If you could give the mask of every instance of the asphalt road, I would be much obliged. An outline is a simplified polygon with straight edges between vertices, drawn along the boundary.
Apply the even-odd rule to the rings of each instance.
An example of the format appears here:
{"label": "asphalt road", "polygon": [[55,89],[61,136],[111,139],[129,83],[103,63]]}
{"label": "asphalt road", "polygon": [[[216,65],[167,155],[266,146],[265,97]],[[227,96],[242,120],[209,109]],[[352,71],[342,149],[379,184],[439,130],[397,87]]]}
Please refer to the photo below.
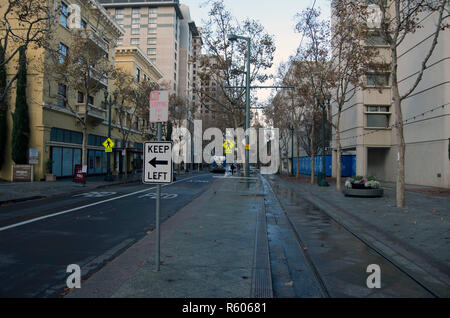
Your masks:
{"label": "asphalt road", "polygon": [[[63,293],[66,286],[66,280],[70,273],[65,273],[69,264],[79,264],[84,279],[100,269],[110,260],[155,228],[155,185],[129,184],[129,185],[113,186],[76,195],[56,197],[0,207],[0,297],[58,297]],[[162,187],[161,214],[161,222],[168,218],[203,192],[214,182],[213,175],[207,174],[180,176],[177,181],[170,185]]]}

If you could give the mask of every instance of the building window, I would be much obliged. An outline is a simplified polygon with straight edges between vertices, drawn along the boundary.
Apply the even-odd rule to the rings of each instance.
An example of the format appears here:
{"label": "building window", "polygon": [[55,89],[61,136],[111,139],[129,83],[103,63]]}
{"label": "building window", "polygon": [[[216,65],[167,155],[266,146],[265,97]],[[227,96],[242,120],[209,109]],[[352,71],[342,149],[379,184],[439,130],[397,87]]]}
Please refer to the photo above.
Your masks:
{"label": "building window", "polygon": [[137,83],[138,82],[140,81],[140,72],[141,72],[139,68],[137,68],[136,71],[135,75]]}
{"label": "building window", "polygon": [[140,29],[138,28],[132,28],[131,30],[131,34],[134,35],[139,35],[140,33]]}
{"label": "building window", "polygon": [[388,44],[384,37],[379,33],[373,33],[369,35],[367,39],[367,44],[371,46],[384,46],[388,45]]}
{"label": "building window", "polygon": [[138,18],[133,18],[131,21],[132,25],[137,24],[137,25],[140,24],[140,19]]}
{"label": "building window", "polygon": [[67,57],[68,47],[62,43],[60,43],[59,46],[59,63],[62,64],[65,62],[65,58]]}
{"label": "building window", "polygon": [[389,106],[387,105],[366,105],[366,109],[367,123],[366,127],[381,128],[388,128],[389,126],[390,117]]}
{"label": "building window", "polygon": [[63,2],[61,2],[61,7],[60,20],[60,24],[65,27],[67,28],[68,27],[67,23],[68,15],[69,17],[68,9],[68,5]]}
{"label": "building window", "polygon": [[147,44],[150,45],[156,44],[156,38],[148,38],[147,40]]}
{"label": "building window", "polygon": [[81,24],[80,25],[81,29],[86,29],[87,25],[87,22],[85,20],[81,19]]}
{"label": "building window", "polygon": [[156,62],[156,58],[151,58],[150,60],[154,65]]}
{"label": "building window", "polygon": [[156,28],[150,28],[149,26],[148,30],[148,34],[156,34],[157,32]]}
{"label": "building window", "polygon": [[389,86],[389,74],[372,73],[368,73],[370,74],[367,74],[367,86]]}
{"label": "building window", "polygon": [[157,23],[157,19],[155,18],[149,18],[148,20],[148,24],[156,24]]}
{"label": "building window", "polygon": [[116,8],[115,11],[115,18],[118,19],[123,19],[124,15],[123,17],[123,12],[124,12],[123,8],[119,9],[120,8]]}
{"label": "building window", "polygon": [[78,90],[77,97],[77,102],[79,103],[83,103],[84,101],[84,93],[83,93],[79,91]]}
{"label": "building window", "polygon": [[174,83],[174,91],[176,91],[176,83]]}
{"label": "building window", "polygon": [[176,73],[174,73],[174,80],[176,80]]}
{"label": "building window", "polygon": [[132,18],[139,18],[140,16],[140,8],[132,8]]}
{"label": "building window", "polygon": [[117,42],[117,45],[122,45],[123,43],[123,39],[121,38],[119,38]]}
{"label": "building window", "polygon": [[89,95],[88,98],[88,104],[93,105],[94,105],[94,100],[93,96]]}
{"label": "building window", "polygon": [[150,48],[148,49],[147,50],[147,54],[150,55],[155,55],[156,53],[156,48]]}
{"label": "building window", "polygon": [[131,38],[131,42],[129,42],[133,45],[138,45],[139,43],[139,38]]}
{"label": "building window", "polygon": [[66,105],[67,93],[67,86],[64,84],[58,84],[58,106],[63,107],[67,106]]}

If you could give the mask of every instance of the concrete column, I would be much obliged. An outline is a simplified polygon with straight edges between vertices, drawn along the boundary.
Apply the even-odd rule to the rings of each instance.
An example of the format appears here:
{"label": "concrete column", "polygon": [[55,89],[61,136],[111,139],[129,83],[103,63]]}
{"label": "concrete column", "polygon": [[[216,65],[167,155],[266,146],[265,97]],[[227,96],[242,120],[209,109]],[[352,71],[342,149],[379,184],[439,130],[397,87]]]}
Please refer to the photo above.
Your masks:
{"label": "concrete column", "polygon": [[337,151],[333,150],[332,153],[332,177],[336,177],[337,175]]}
{"label": "concrete column", "polygon": [[368,152],[368,148],[365,146],[357,146],[356,151],[356,175],[365,176],[366,176],[367,172]]}

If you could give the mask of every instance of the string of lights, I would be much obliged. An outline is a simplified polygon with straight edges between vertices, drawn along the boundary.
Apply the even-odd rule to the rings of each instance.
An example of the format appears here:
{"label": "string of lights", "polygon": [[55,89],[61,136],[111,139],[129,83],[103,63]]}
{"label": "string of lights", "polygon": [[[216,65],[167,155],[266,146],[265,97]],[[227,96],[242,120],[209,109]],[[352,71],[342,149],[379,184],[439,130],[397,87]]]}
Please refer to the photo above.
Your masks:
{"label": "string of lights", "polygon": [[[409,118],[402,121],[402,124],[405,125],[411,124],[417,122],[422,121],[425,119],[421,119],[416,121],[416,118],[420,117],[424,117],[426,114],[431,113],[439,109],[445,109],[449,104],[450,106],[450,102],[449,102],[433,108],[416,115],[409,117]],[[340,141],[359,138],[362,137],[372,134],[377,133],[385,130],[374,130],[372,131],[357,135],[343,138],[340,138]],[[397,128],[400,124],[397,122],[388,127],[385,127],[388,129]],[[425,120],[434,118],[436,117],[426,118]]]}

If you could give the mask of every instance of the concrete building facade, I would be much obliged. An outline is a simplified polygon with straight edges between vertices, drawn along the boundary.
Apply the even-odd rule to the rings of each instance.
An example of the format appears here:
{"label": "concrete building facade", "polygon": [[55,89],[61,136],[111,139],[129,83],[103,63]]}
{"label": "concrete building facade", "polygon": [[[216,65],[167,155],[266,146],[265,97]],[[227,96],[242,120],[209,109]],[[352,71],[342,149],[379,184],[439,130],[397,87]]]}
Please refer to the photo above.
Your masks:
{"label": "concrete building facade", "polygon": [[[437,46],[428,62],[422,80],[410,96],[402,102],[402,108],[406,148],[405,161],[405,183],[450,188],[450,73],[450,31],[446,30],[440,33]],[[396,181],[397,159],[397,143],[395,133],[393,128],[395,113],[392,103],[391,88],[392,80],[388,73],[367,73],[364,88],[358,87],[355,95],[343,108],[340,128],[343,154],[356,155],[356,175],[375,176],[381,180]],[[420,17],[423,27],[413,34],[408,35],[399,47],[398,69],[400,94],[405,93],[412,85],[420,69],[421,64],[431,44],[435,30],[436,14],[425,14]],[[385,44],[382,37],[373,30],[373,35],[366,44],[379,48],[380,56],[386,63],[390,63],[389,47]],[[333,150],[333,175],[336,175],[336,152]],[[336,118],[336,107],[332,107],[333,120]]]}

